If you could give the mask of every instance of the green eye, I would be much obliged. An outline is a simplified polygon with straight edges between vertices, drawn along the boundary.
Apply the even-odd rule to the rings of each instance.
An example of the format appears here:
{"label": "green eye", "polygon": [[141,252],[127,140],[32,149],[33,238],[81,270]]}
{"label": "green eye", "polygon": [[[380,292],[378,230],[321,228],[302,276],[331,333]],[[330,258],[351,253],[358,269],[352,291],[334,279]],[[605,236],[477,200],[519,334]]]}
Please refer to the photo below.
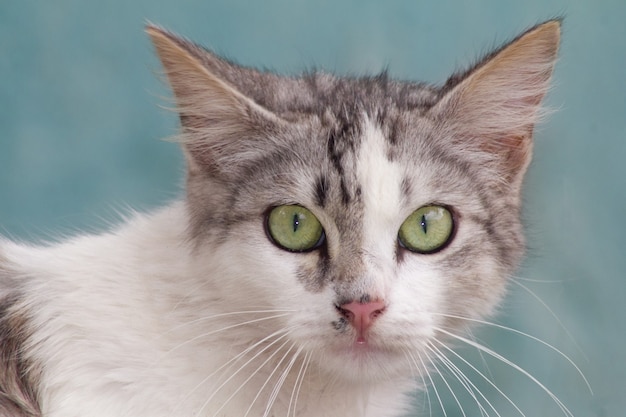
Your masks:
{"label": "green eye", "polygon": [[323,243],[324,237],[324,230],[318,219],[307,209],[297,205],[283,205],[272,209],[267,217],[267,231],[273,242],[280,247],[288,251],[299,252],[309,251],[318,247]]}
{"label": "green eye", "polygon": [[451,239],[454,226],[452,215],[450,211],[444,207],[432,205],[420,208],[414,212],[405,220],[401,226],[398,234],[398,238],[401,245],[410,251],[424,254],[433,253],[443,248]]}

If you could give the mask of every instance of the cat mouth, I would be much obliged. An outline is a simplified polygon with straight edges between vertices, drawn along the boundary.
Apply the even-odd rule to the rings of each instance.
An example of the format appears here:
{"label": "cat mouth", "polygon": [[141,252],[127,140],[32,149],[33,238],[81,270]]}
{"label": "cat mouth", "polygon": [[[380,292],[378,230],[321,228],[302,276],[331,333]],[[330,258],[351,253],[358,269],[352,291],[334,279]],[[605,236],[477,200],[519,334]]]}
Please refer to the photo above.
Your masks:
{"label": "cat mouth", "polygon": [[[324,366],[328,366],[335,372],[339,371],[342,376],[351,380],[360,381],[379,381],[383,376],[387,377],[394,376],[407,376],[407,370],[411,368],[407,363],[406,353],[400,348],[396,348],[377,342],[374,338],[370,337],[363,341],[359,341],[357,338],[352,338],[341,345],[335,345],[326,357]],[[329,355],[333,357],[330,361]]]}
{"label": "cat mouth", "polygon": [[374,334],[358,334],[351,337],[340,345],[335,347],[334,352],[340,356],[346,356],[357,359],[369,359],[380,360],[384,358],[396,356],[399,354],[399,351],[383,344],[378,341]]}

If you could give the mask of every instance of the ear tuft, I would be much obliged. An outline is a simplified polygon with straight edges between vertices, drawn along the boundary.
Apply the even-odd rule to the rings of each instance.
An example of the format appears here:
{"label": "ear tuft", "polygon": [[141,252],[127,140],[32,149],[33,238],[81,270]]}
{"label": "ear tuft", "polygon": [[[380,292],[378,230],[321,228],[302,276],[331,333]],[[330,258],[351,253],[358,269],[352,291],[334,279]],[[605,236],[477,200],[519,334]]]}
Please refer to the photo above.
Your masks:
{"label": "ear tuft", "polygon": [[182,116],[199,116],[206,115],[206,109],[217,110],[220,115],[236,114],[240,115],[244,114],[245,105],[249,100],[235,89],[210,71],[203,64],[203,56],[209,52],[184,39],[153,25],[149,25],[146,30],[154,45],[174,94]]}
{"label": "ear tuft", "polygon": [[182,126],[182,139],[188,154],[188,162],[190,170],[198,168],[205,171],[214,172],[219,169],[220,161],[227,157],[231,160],[235,159],[238,149],[246,147],[250,141],[245,141],[258,135],[259,120],[263,120],[266,125],[279,120],[276,116],[243,94],[212,69],[210,63],[215,62],[233,72],[238,70],[237,66],[221,60],[205,49],[185,39],[179,37],[157,26],[150,24],[145,28],[154,45],[174,94]]}
{"label": "ear tuft", "polygon": [[525,32],[514,40],[489,55],[464,74],[451,78],[442,90],[442,97],[438,103],[431,111],[434,117],[444,124],[452,126],[453,136],[477,145],[480,149],[496,156],[502,164],[503,176],[510,183],[519,183],[530,160],[533,129],[541,114],[540,104],[548,89],[551,76],[557,56],[560,38],[560,20],[553,20],[536,26]]}

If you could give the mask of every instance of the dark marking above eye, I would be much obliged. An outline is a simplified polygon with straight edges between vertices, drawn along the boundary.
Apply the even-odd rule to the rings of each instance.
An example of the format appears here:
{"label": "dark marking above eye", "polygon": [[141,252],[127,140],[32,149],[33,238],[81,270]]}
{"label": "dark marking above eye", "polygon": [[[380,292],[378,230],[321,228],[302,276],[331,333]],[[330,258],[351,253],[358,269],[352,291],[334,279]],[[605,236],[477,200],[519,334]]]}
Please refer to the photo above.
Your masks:
{"label": "dark marking above eye", "polygon": [[351,197],[347,186],[345,181],[343,177],[342,176],[340,183],[340,188],[341,192],[342,202],[344,205],[348,205],[351,201]]}
{"label": "dark marking above eye", "polygon": [[350,204],[354,198],[358,198],[352,179],[353,170],[350,166],[357,152],[361,130],[359,119],[360,110],[344,108],[335,115],[336,119],[335,126],[328,131],[327,150],[328,157],[339,178],[339,190],[341,193],[341,200],[344,205]]}
{"label": "dark marking above eye", "polygon": [[401,189],[402,195],[404,198],[408,198],[411,194],[412,192],[412,188],[410,180],[406,177],[404,177],[401,183]]}
{"label": "dark marking above eye", "polygon": [[321,175],[317,180],[315,187],[315,194],[316,202],[320,207],[324,207],[326,203],[327,197],[329,190],[328,178],[324,175]]}
{"label": "dark marking above eye", "polygon": [[344,168],[342,164],[342,160],[344,151],[337,148],[337,135],[344,135],[346,130],[345,126],[341,133],[336,130],[331,131],[328,141],[328,154],[333,165],[339,176],[341,196],[342,202],[346,205],[350,203],[351,197],[346,182]]}
{"label": "dark marking above eye", "polygon": [[387,136],[388,142],[389,140],[390,145],[396,145],[398,142],[398,137],[399,133],[398,129],[398,125],[399,121],[397,116],[394,119],[389,122],[390,126],[389,128],[389,132]]}
{"label": "dark marking above eye", "polygon": [[343,155],[341,151],[338,150],[336,145],[337,137],[340,133],[339,134],[335,128],[330,133],[328,138],[327,147],[327,152],[333,164],[333,166],[338,172],[341,176],[343,173],[343,167],[341,163],[341,159]]}

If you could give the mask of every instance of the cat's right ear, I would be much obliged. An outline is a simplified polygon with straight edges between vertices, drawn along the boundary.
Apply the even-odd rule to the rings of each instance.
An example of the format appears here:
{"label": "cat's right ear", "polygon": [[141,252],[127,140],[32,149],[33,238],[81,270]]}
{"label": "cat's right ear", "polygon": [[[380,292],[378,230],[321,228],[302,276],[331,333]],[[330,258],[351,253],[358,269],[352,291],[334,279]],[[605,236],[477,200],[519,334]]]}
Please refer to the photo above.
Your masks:
{"label": "cat's right ear", "polygon": [[205,49],[154,25],[148,25],[146,30],[154,45],[174,94],[183,130],[182,139],[188,158],[189,169],[215,173],[233,165],[239,156],[249,155],[251,151],[263,149],[263,130],[272,130],[273,126],[283,122],[280,118],[242,93],[213,69],[218,68],[234,72],[238,70],[237,66],[219,58]]}

